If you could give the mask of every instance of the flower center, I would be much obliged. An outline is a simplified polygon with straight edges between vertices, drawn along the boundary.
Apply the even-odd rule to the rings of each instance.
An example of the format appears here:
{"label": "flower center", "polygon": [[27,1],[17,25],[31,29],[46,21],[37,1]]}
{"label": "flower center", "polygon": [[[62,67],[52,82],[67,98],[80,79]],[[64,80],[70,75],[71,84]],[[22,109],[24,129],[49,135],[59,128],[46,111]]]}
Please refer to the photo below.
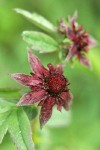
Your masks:
{"label": "flower center", "polygon": [[50,92],[54,94],[61,92],[66,86],[66,80],[63,75],[59,75],[58,74],[54,75],[51,75],[48,79],[47,83],[49,90],[48,88],[49,92]]}
{"label": "flower center", "polygon": [[86,47],[87,45],[88,47],[88,42],[86,40],[88,39],[79,39],[78,47],[78,51],[80,51]]}

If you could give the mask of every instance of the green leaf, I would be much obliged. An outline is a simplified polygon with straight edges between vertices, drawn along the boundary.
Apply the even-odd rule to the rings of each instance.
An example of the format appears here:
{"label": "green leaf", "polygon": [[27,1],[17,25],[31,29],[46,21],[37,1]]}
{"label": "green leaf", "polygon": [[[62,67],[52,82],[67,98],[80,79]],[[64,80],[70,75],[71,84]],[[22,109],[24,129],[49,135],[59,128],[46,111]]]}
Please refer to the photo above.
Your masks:
{"label": "green leaf", "polygon": [[14,110],[11,115],[10,117],[9,124],[9,129],[8,129],[11,136],[13,140],[13,141],[16,145],[19,150],[34,150],[34,145],[32,139],[32,134],[30,124],[28,119],[24,111],[22,110],[24,109],[16,109],[18,110]]}
{"label": "green leaf", "polygon": [[21,89],[19,88],[0,88],[0,97],[1,97],[8,100],[14,99],[14,100],[19,98],[21,95]]}
{"label": "green leaf", "polygon": [[36,107],[32,106],[24,106],[24,108],[23,108],[28,117],[30,121],[34,119],[38,114],[38,111]]}
{"label": "green leaf", "polygon": [[0,98],[0,113],[3,113],[9,110],[10,108],[11,110],[11,107],[15,106],[13,105],[15,104],[8,101],[4,100]]}
{"label": "green leaf", "polygon": [[8,120],[9,122],[9,117],[11,113],[11,109],[15,106],[15,104],[5,100],[1,98],[0,99],[0,144],[2,142],[3,138],[6,133],[8,129],[8,122],[9,124]]}
{"label": "green leaf", "polygon": [[31,130],[30,123],[26,114],[22,108],[20,107],[14,106],[16,105],[12,102],[4,100],[1,97],[0,99],[0,143],[1,143],[7,131],[8,130],[12,138],[12,139],[16,145],[18,149],[19,150],[34,150],[34,145],[32,139],[32,134]]}
{"label": "green leaf", "polygon": [[59,50],[59,45],[58,44],[54,39],[47,35],[40,32],[26,31],[24,31],[22,35],[24,40],[25,40],[28,45],[34,50],[40,51],[40,53],[46,53],[53,52]]}
{"label": "green leaf", "polygon": [[46,19],[40,15],[36,13],[31,13],[27,11],[22,9],[17,8],[13,10],[17,11],[16,12],[24,16],[25,17],[35,25],[44,30],[44,31],[51,32],[56,32],[57,30],[55,26],[50,22]]}
{"label": "green leaf", "polygon": [[10,112],[6,112],[2,114],[0,114],[0,145],[2,141],[4,137],[4,136],[6,133],[8,129],[8,119]]}

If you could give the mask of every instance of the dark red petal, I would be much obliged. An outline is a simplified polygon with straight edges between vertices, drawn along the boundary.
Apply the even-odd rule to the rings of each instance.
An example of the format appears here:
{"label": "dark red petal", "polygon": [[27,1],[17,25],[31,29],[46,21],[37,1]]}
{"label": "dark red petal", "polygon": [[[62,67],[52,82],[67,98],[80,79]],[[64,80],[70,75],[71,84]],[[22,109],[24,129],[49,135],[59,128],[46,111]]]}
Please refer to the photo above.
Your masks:
{"label": "dark red petal", "polygon": [[77,54],[77,48],[74,44],[69,50],[68,54],[66,58],[67,63],[73,56]]}
{"label": "dark red petal", "polygon": [[60,96],[60,97],[62,100],[64,104],[63,103],[63,107],[67,110],[69,110],[70,105],[71,101],[73,98],[73,97],[72,93],[68,91],[69,92],[62,92]]}
{"label": "dark red petal", "polygon": [[31,105],[32,105],[37,102],[41,100],[41,98],[42,100],[45,94],[45,91],[44,90],[40,90],[40,91],[31,92],[24,95],[22,97],[18,103],[17,102],[17,106]]}
{"label": "dark red petal", "polygon": [[61,33],[65,33],[67,28],[67,26],[64,20],[63,19],[60,21],[60,25],[59,30]]}
{"label": "dark red petal", "polygon": [[78,15],[77,11],[75,11],[73,16],[71,17],[73,18],[68,17],[68,19],[69,23],[73,26],[75,23]]}
{"label": "dark red petal", "polygon": [[41,100],[38,105],[38,106],[42,106],[47,98],[48,96],[49,95],[45,95]]}
{"label": "dark red petal", "polygon": [[48,66],[50,73],[53,73],[55,69],[55,67],[51,64],[46,65]]}
{"label": "dark red petal", "polygon": [[51,118],[52,113],[52,109],[55,104],[55,99],[51,97],[50,97],[46,100],[45,101],[41,109],[40,116],[40,126],[42,130],[43,125],[47,123],[46,122]]}
{"label": "dark red petal", "polygon": [[44,104],[45,100],[41,100],[38,105],[38,106],[42,106]]}
{"label": "dark red petal", "polygon": [[78,32],[81,32],[82,30],[82,25],[79,25],[78,28]]}
{"label": "dark red petal", "polygon": [[57,110],[61,112],[62,108],[62,103],[59,101],[58,100],[57,106]]}
{"label": "dark red petal", "polygon": [[69,28],[67,28],[67,36],[71,41],[72,39],[72,41],[76,39],[76,35],[75,35],[74,31]]}
{"label": "dark red petal", "polygon": [[61,65],[56,65],[55,68],[56,73],[63,74],[63,66]]}
{"label": "dark red petal", "polygon": [[50,73],[55,73],[62,74],[63,72],[63,66],[62,65],[58,65],[54,66],[51,64],[46,65],[48,66]]}
{"label": "dark red petal", "polygon": [[97,44],[97,42],[93,37],[89,36],[89,46],[92,47],[96,46]]}
{"label": "dark red petal", "polygon": [[80,63],[91,69],[92,69],[91,63],[90,60],[83,55],[82,54],[78,54],[78,58]]}
{"label": "dark red petal", "polygon": [[12,79],[13,78],[18,82],[26,86],[33,86],[38,84],[41,83],[40,79],[38,80],[39,79],[34,79],[34,77],[32,76],[27,75],[23,74],[17,74],[19,73],[15,74],[11,74]]}
{"label": "dark red petal", "polygon": [[85,49],[81,50],[84,51],[86,53],[88,53],[89,49],[87,46],[83,48]]}
{"label": "dark red petal", "polygon": [[28,55],[29,62],[32,69],[38,76],[40,76],[44,74],[45,76],[48,75],[48,71],[45,67],[44,69],[44,65],[43,67],[42,65],[38,58],[34,55],[33,54],[31,50],[29,50]]}

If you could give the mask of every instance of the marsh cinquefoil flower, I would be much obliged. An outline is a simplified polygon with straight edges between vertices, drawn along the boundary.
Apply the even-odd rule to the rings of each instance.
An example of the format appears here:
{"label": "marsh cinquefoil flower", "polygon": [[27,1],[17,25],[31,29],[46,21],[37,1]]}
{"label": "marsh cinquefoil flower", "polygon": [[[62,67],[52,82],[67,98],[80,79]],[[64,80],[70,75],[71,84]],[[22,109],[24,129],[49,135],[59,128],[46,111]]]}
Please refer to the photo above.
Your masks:
{"label": "marsh cinquefoil flower", "polygon": [[89,59],[87,58],[86,58],[85,54],[88,53],[90,45],[92,47],[96,45],[96,40],[91,37],[86,30],[85,32],[80,24],[79,26],[77,22],[76,21],[77,17],[77,13],[76,11],[74,15],[71,19],[69,16],[68,21],[67,25],[64,20],[61,20],[59,29],[60,33],[65,34],[68,39],[70,39],[71,43],[72,44],[66,45],[66,47],[68,50],[68,54],[66,59],[67,61],[72,58],[74,57],[72,56],[77,56],[78,59],[80,63],[88,67],[91,67],[91,64]]}
{"label": "marsh cinquefoil flower", "polygon": [[72,99],[72,95],[68,88],[69,82],[68,84],[68,80],[64,77],[61,64],[55,67],[53,65],[49,64],[48,65],[48,69],[45,68],[38,59],[35,55],[33,55],[31,51],[29,51],[28,56],[30,65],[32,69],[33,73],[30,74],[32,75],[18,74],[13,74],[10,76],[20,83],[30,88],[31,92],[27,93],[28,94],[23,95],[19,102],[18,101],[17,106],[32,105],[37,102],[39,102],[37,106],[41,106],[40,119],[40,123],[41,129],[45,123],[49,120],[52,114],[52,109],[54,105],[57,105],[57,108],[60,112],[62,107],[63,106],[67,111],[69,108],[69,106]]}

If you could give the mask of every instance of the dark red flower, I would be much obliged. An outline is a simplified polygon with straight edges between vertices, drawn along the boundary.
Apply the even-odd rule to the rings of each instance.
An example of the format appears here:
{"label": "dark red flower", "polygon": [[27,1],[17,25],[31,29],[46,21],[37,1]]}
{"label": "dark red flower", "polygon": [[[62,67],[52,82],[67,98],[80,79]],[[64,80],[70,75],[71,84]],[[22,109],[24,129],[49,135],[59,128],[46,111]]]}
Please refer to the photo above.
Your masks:
{"label": "dark red flower", "polygon": [[30,50],[28,54],[28,56],[30,65],[32,69],[33,73],[30,74],[32,75],[18,74],[12,74],[11,77],[18,81],[20,83],[24,85],[29,87],[31,90],[32,91],[28,93],[24,95],[23,95],[19,102],[18,101],[17,106],[32,105],[37,102],[39,102],[37,106],[41,106],[40,119],[40,123],[41,129],[45,123],[49,120],[52,114],[52,110],[54,105],[56,104],[59,111],[61,111],[62,107],[62,106],[67,110],[69,109],[70,103],[72,99],[72,95],[68,88],[69,82],[68,84],[68,80],[64,77],[61,64],[55,67],[53,65],[49,64],[48,65],[48,69],[44,68],[41,63],[35,55],[34,56]]}
{"label": "dark red flower", "polygon": [[77,25],[79,24],[76,22],[77,17],[77,13],[76,11],[74,15],[71,19],[69,16],[68,21],[70,23],[66,24],[64,20],[61,20],[60,25],[59,31],[63,34],[65,34],[68,39],[70,39],[71,43],[72,44],[70,44],[65,47],[69,50],[68,53],[66,60],[68,61],[70,59],[74,57],[72,56],[77,56],[77,57],[80,62],[81,63],[86,66],[89,67],[91,67],[90,62],[91,61],[87,58],[86,57],[85,55],[89,50],[90,45],[92,47],[96,45],[96,43],[95,39],[94,39],[89,35],[87,31],[84,31],[81,25]]}

